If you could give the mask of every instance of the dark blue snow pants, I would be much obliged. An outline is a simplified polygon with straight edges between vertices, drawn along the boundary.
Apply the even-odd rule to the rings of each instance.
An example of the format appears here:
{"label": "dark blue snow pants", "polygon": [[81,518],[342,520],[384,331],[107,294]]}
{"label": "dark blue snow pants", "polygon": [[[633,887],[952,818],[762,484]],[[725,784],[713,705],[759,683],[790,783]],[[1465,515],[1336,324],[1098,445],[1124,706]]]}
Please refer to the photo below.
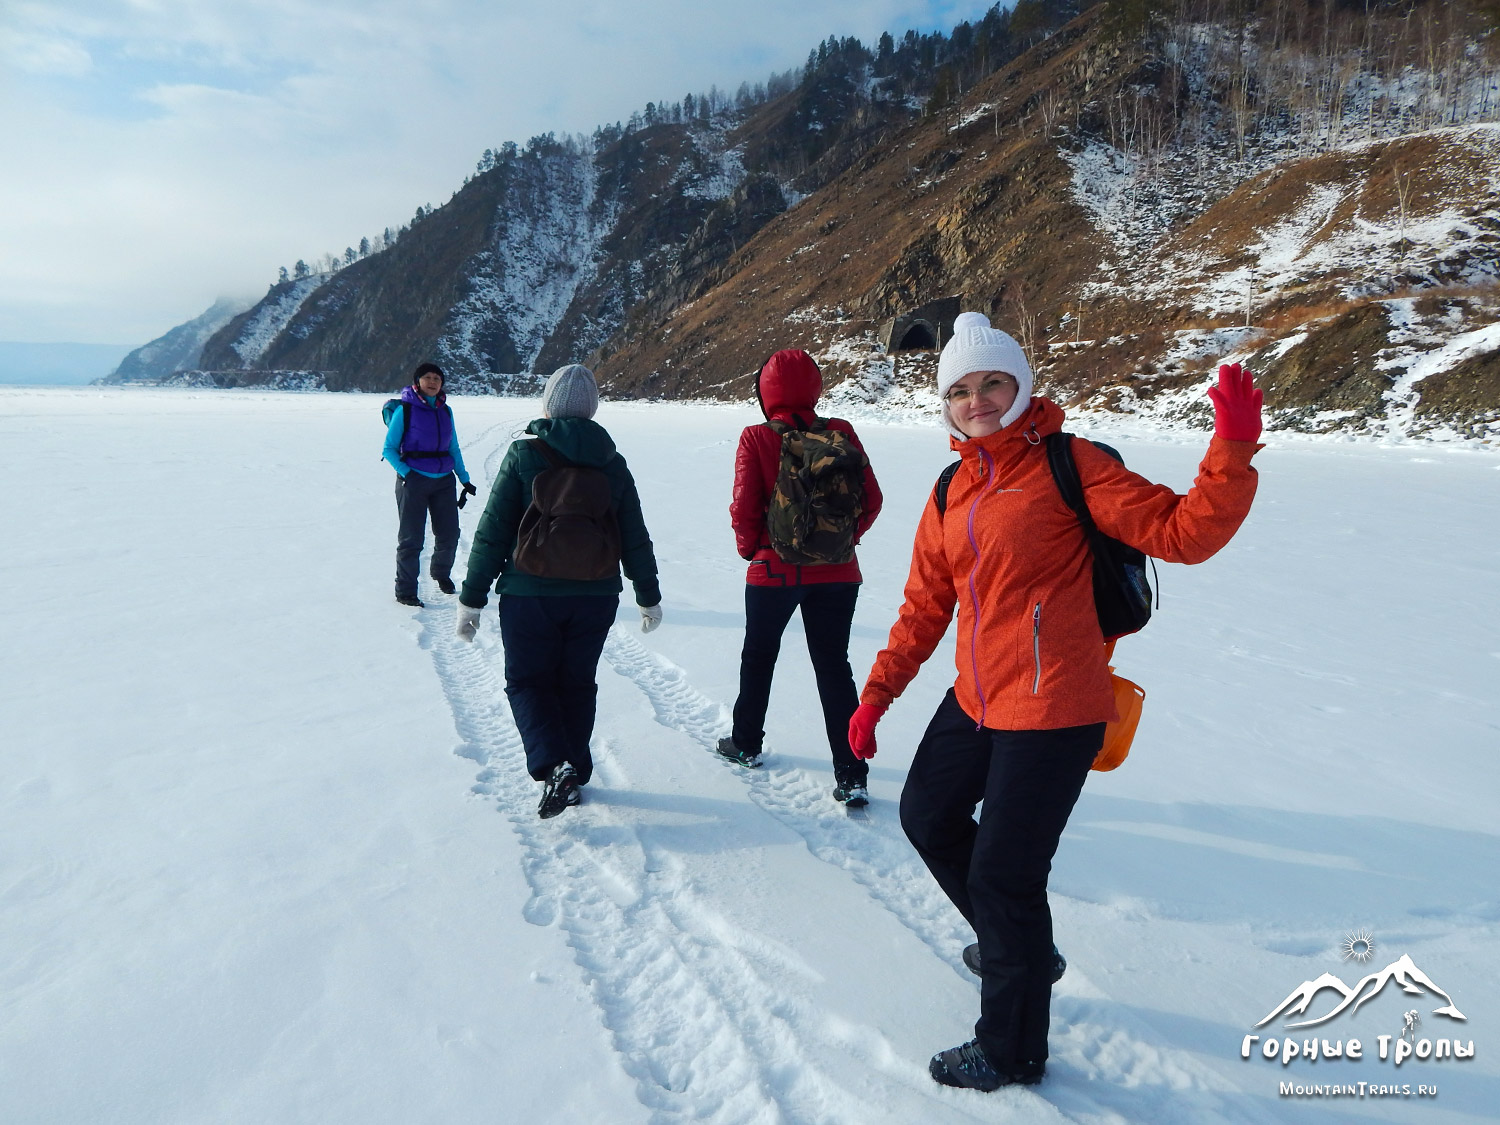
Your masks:
{"label": "dark blue snow pants", "polygon": [[439,478],[428,477],[413,470],[404,477],[397,476],[395,488],[399,522],[395,594],[417,594],[419,558],[424,544],[427,521],[430,514],[433,530],[434,546],[429,569],[433,578],[449,578],[454,561],[460,532],[455,476],[451,473]]}
{"label": "dark blue snow pants", "polygon": [[782,587],[746,585],[746,629],[741,661],[739,692],[733,711],[732,740],[740,750],[761,751],[771,686],[783,634],[793,613],[800,607],[809,655],[814,672],[836,776],[841,781],[865,784],[869,766],[853,755],[848,743],[848,724],[859,702],[848,657],[849,636],[860,583],[813,583]]}
{"label": "dark blue snow pants", "polygon": [[[1002,1074],[1046,1061],[1054,941],[1046,886],[1059,839],[1104,737],[1105,723],[1049,730],[981,730],[960,707],[951,688],[931,720],[915,754],[901,798],[901,825],[934,877],[977,934],[981,964],[981,1015],[974,1032],[987,1055]],[[972,815],[979,801],[984,802],[977,825]]]}
{"label": "dark blue snow pants", "polygon": [[499,617],[505,657],[505,690],[525,751],[528,772],[536,781],[544,780],[556,765],[567,760],[577,769],[579,785],[589,782],[593,766],[589,743],[596,718],[596,673],[603,646],[618,609],[619,595],[526,596],[506,594],[499,598]]}

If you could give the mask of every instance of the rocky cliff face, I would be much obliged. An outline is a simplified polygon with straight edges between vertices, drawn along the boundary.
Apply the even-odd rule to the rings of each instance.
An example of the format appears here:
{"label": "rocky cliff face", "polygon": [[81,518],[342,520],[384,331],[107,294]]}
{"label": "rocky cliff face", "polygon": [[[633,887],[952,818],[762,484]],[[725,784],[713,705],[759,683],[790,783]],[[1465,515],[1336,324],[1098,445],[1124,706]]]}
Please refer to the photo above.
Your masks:
{"label": "rocky cliff face", "polygon": [[[778,347],[805,346],[837,381],[834,402],[913,401],[931,410],[931,356],[885,356],[878,329],[890,316],[951,293],[1016,335],[1033,359],[1040,388],[1072,407],[1150,415],[1175,423],[1209,424],[1204,386],[1220,358],[1243,358],[1261,375],[1273,429],[1500,438],[1500,143],[1495,63],[1476,63],[1449,73],[1424,72],[1405,55],[1362,63],[1357,51],[1329,58],[1291,42],[1260,58],[1253,42],[1229,64],[1225,27],[1160,24],[1154,34],[1129,40],[1112,33],[1106,10],[1094,9],[1027,52],[947,109],[915,120],[757,234],[704,293],[649,323],[633,322],[594,357],[618,393],[637,395],[749,395],[760,360]],[[1297,81],[1342,66],[1336,106],[1300,91]],[[1353,38],[1396,32],[1377,22]],[[1258,88],[1258,103],[1243,102],[1244,83]]]}

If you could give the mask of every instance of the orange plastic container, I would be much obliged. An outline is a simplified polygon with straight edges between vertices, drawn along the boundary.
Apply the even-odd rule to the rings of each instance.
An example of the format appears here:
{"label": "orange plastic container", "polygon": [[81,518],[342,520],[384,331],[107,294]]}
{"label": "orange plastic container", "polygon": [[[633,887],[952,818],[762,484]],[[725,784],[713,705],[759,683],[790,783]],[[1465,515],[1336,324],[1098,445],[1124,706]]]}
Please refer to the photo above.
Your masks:
{"label": "orange plastic container", "polygon": [[1115,702],[1120,718],[1107,724],[1103,746],[1096,756],[1091,768],[1098,771],[1108,771],[1117,768],[1128,755],[1141,714],[1145,693],[1143,689],[1133,682],[1115,674],[1112,665],[1110,670]]}

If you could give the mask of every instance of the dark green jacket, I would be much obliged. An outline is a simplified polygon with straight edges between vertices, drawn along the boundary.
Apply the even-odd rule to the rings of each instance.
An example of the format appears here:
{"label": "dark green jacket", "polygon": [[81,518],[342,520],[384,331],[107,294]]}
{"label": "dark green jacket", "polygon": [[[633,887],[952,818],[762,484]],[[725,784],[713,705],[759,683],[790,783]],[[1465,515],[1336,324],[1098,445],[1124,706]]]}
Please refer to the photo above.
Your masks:
{"label": "dark green jacket", "polygon": [[[460,601],[473,609],[485,606],[491,586],[500,594],[553,596],[591,594],[619,594],[624,588],[620,576],[594,581],[577,581],[535,576],[515,571],[512,558],[522,517],[531,502],[533,477],[551,465],[531,440],[513,441],[502,463],[474,535]],[[606,430],[590,419],[564,418],[534,420],[525,431],[542,439],[569,462],[602,469],[610,480],[619,530],[624,573],[633,583],[637,605],[650,606],[661,603],[657,566],[633,477]]]}

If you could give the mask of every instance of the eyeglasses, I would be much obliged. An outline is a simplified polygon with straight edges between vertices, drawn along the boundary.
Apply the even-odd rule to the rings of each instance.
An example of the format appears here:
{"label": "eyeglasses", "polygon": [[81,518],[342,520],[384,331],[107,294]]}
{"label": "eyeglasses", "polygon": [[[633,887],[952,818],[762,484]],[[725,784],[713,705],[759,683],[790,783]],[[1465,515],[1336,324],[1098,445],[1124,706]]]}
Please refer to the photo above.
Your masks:
{"label": "eyeglasses", "polygon": [[955,387],[949,390],[943,400],[951,405],[958,404],[968,401],[972,395],[976,394],[983,397],[990,397],[1000,394],[1006,387],[1016,387],[1016,381],[1011,376],[1003,376],[983,381],[975,391],[962,387]]}

